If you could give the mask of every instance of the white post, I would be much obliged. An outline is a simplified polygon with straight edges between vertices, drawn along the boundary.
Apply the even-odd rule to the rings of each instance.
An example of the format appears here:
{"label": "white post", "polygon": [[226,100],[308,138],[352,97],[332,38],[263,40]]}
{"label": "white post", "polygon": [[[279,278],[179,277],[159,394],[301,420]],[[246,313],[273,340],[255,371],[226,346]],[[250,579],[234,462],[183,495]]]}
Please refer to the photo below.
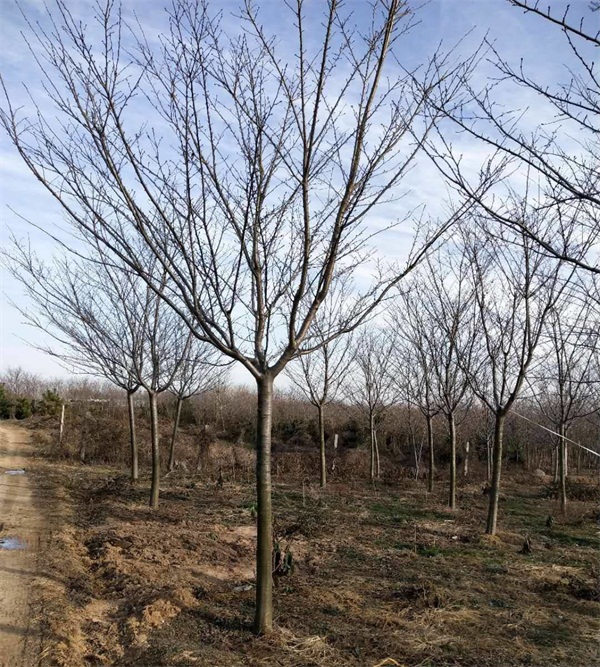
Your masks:
{"label": "white post", "polygon": [[59,446],[62,442],[64,429],[65,405],[64,402],[61,406],[61,412],[59,430]]}

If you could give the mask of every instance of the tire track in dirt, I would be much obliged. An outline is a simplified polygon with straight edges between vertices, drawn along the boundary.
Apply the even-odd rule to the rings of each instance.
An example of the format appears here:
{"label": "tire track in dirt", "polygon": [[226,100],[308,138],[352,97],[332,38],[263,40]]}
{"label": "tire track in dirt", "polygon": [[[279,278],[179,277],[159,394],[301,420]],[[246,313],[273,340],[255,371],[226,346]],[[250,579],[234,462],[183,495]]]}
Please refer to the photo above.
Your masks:
{"label": "tire track in dirt", "polygon": [[[0,667],[30,667],[38,663],[39,636],[32,626],[31,617],[32,585],[37,575],[37,558],[39,549],[41,521],[36,508],[34,498],[34,484],[27,470],[32,454],[29,433],[16,423],[0,422]],[[11,474],[6,471],[23,469],[25,474]]]}

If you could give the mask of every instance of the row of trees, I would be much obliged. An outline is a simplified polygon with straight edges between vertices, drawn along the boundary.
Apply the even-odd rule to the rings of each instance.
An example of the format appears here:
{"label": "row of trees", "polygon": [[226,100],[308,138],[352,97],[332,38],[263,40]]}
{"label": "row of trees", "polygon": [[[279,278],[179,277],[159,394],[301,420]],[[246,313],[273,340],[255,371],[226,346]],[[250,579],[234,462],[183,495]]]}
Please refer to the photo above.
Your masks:
{"label": "row of trees", "polygon": [[[439,413],[446,419],[451,452],[449,506],[456,509],[456,483],[457,421],[465,418],[474,402],[487,408],[495,421],[490,502],[487,531],[493,534],[496,528],[505,420],[521,397],[536,401],[545,420],[558,437],[561,509],[566,510],[566,439],[572,422],[597,412],[600,406],[600,319],[588,300],[579,298],[581,286],[574,281],[574,266],[536,253],[531,239],[522,234],[492,227],[489,221],[479,220],[459,223],[455,240],[428,257],[389,305],[382,324],[359,331],[355,341],[324,343],[320,351],[290,367],[290,376],[317,408],[321,425],[326,402],[342,397],[361,405],[370,425],[371,480],[378,475],[377,425],[388,406],[398,402],[417,406],[426,420],[429,457],[429,489],[433,491],[434,467],[433,418]],[[321,437],[321,485],[325,485],[324,441]]]}
{"label": "row of trees", "polygon": [[[55,302],[47,316],[76,351],[74,361],[99,373],[98,357],[126,392],[142,385],[152,403],[185,367],[192,346],[204,360],[208,348],[248,369],[257,385],[257,597],[255,630],[263,633],[272,627],[272,576],[271,440],[274,379],[293,361],[307,359],[368,322],[401,290],[407,311],[423,319],[416,328],[401,311],[395,318],[404,339],[419,349],[406,363],[419,362],[410,382],[424,388],[426,416],[443,410],[452,435],[457,411],[469,391],[488,406],[495,419],[492,489],[487,531],[495,532],[505,419],[524,388],[550,314],[575,283],[574,268],[600,274],[595,246],[599,234],[597,153],[598,81],[594,66],[576,40],[598,46],[598,37],[549,14],[544,20],[559,24],[575,54],[579,70],[565,87],[550,91],[496,59],[505,79],[531,88],[556,108],[565,131],[528,136],[494,104],[494,89],[474,90],[469,80],[480,59],[477,54],[459,62],[439,50],[418,67],[404,67],[402,45],[415,20],[410,6],[400,0],[373,1],[359,29],[348,5],[332,0],[314,15],[301,0],[286,4],[294,30],[292,50],[267,33],[255,4],[241,3],[238,33],[226,28],[207,1],[173,0],[166,34],[153,41],[138,24],[129,27],[113,0],[97,5],[94,28],[75,18],[66,0],[58,0],[47,25],[32,26],[30,46],[44,78],[44,107],[24,119],[19,102],[7,90],[0,120],[28,168],[62,208],[78,240],[62,243],[84,257],[81,274],[63,261],[29,289],[34,300]],[[419,228],[406,263],[374,259],[372,216],[397,200],[406,173],[420,155],[428,155],[460,195],[451,200],[447,217],[422,225],[412,210],[399,217]],[[457,221],[463,221],[464,272],[471,278],[464,297],[452,297],[432,328],[427,311],[430,295],[409,290],[404,279],[431,253]],[[493,147],[496,154],[470,179],[445,132],[451,126]],[[381,357],[389,365],[396,344],[372,342],[365,336],[355,365],[373,385],[383,382],[384,374],[372,374],[363,359]],[[562,143],[574,122],[582,134],[575,154]],[[376,416],[372,416],[371,472],[377,474]],[[325,405],[329,395],[321,386],[310,395],[317,407]],[[30,271],[30,253],[17,254],[17,271]],[[329,357],[330,386],[340,369]],[[382,385],[367,400],[375,403],[388,389]],[[597,294],[586,290],[581,297],[598,305]],[[512,4],[541,15],[537,8],[512,0]],[[131,335],[124,349],[111,346]],[[425,289],[442,289],[442,278]],[[155,478],[152,502],[159,496]]]}

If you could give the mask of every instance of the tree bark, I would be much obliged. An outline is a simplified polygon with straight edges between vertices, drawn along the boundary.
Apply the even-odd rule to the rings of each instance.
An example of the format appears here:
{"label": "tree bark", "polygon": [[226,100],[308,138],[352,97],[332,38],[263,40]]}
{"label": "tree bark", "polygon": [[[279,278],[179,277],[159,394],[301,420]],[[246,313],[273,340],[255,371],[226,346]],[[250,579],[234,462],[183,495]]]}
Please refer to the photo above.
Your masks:
{"label": "tree bark", "polygon": [[450,448],[451,452],[450,467],[450,480],[449,499],[448,504],[451,509],[456,509],[456,483],[457,479],[456,466],[456,427],[453,411],[448,416],[448,422],[450,437]]}
{"label": "tree bark", "polygon": [[491,443],[491,439],[489,433],[486,437],[486,477],[488,482],[490,482],[492,477],[492,466]]}
{"label": "tree bark", "polygon": [[463,477],[467,477],[469,473],[469,460],[470,446],[470,442],[467,440],[465,444],[465,455],[463,467]]}
{"label": "tree bark", "polygon": [[501,471],[502,463],[503,433],[506,414],[498,411],[495,418],[495,425],[493,447],[492,476],[486,529],[486,533],[493,536],[496,532]]}
{"label": "tree bark", "polygon": [[428,491],[433,493],[434,487],[435,466],[434,453],[434,445],[433,436],[432,419],[431,415],[427,414],[426,417],[427,437],[429,462],[428,483]]}
{"label": "tree bark", "polygon": [[133,392],[128,391],[127,394],[128,412],[130,441],[131,467],[130,477],[132,482],[136,482],[139,477],[139,471],[138,452],[136,435],[135,414],[133,400]]}
{"label": "tree bark", "polygon": [[566,452],[565,427],[563,423],[561,423],[558,430],[559,434],[558,464],[559,476],[559,495],[560,509],[561,513],[565,514],[567,505],[566,482]]}
{"label": "tree bark", "polygon": [[325,441],[324,418],[324,413],[323,404],[317,405],[318,411],[318,422],[319,434],[320,456],[320,487],[325,488],[327,480],[326,458]]}
{"label": "tree bark", "polygon": [[381,475],[380,456],[378,444],[377,433],[376,428],[373,433],[374,437],[375,453],[375,470],[377,479],[379,479]]}
{"label": "tree bark", "polygon": [[171,472],[174,470],[175,462],[175,446],[178,430],[182,406],[183,400],[179,395],[177,398],[176,410],[172,436],[170,446],[169,458],[168,465],[168,471]]}
{"label": "tree bark", "polygon": [[256,456],[257,508],[257,563],[256,606],[254,624],[254,630],[256,634],[265,634],[272,630],[273,609],[272,592],[273,583],[272,576],[272,517],[271,494],[271,440],[272,416],[273,378],[267,374],[257,381],[258,402],[257,411],[257,449]]}
{"label": "tree bark", "polygon": [[150,410],[151,440],[152,468],[152,477],[150,499],[150,506],[154,508],[158,507],[159,502],[160,480],[160,466],[159,441],[157,403],[157,397],[156,393],[149,391],[148,394],[149,398]]}
{"label": "tree bark", "polygon": [[370,481],[374,483],[375,477],[375,438],[374,417],[371,412],[369,416],[370,440]]}

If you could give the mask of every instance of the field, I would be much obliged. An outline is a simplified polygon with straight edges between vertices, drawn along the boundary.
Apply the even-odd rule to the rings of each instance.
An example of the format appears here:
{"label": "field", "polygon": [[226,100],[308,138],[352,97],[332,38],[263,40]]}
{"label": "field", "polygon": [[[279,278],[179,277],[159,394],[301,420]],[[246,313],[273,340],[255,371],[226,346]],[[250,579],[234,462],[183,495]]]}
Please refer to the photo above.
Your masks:
{"label": "field", "polygon": [[506,667],[526,665],[545,667],[593,667],[599,659],[597,636],[599,625],[597,480],[583,477],[570,481],[571,500],[566,518],[559,517],[550,484],[524,472],[507,471],[501,503],[499,535],[488,539],[483,533],[487,498],[482,494],[481,481],[461,482],[458,512],[445,509],[445,482],[441,474],[435,494],[425,494],[423,483],[407,479],[397,484],[332,483],[325,491],[287,475],[275,475],[276,538],[281,551],[293,554],[294,571],[275,580],[276,631],[268,637],[254,637],[250,631],[253,609],[254,501],[252,479],[233,470],[209,477],[175,473],[164,479],[159,510],[147,508],[149,479],[132,488],[123,468],[52,463],[38,457],[32,472],[39,489],[39,509],[52,523],[42,538],[38,608],[46,662],[65,666],[104,665],[147,667],[207,665],[228,667],[268,665],[307,667],[402,665],[413,667]]}

